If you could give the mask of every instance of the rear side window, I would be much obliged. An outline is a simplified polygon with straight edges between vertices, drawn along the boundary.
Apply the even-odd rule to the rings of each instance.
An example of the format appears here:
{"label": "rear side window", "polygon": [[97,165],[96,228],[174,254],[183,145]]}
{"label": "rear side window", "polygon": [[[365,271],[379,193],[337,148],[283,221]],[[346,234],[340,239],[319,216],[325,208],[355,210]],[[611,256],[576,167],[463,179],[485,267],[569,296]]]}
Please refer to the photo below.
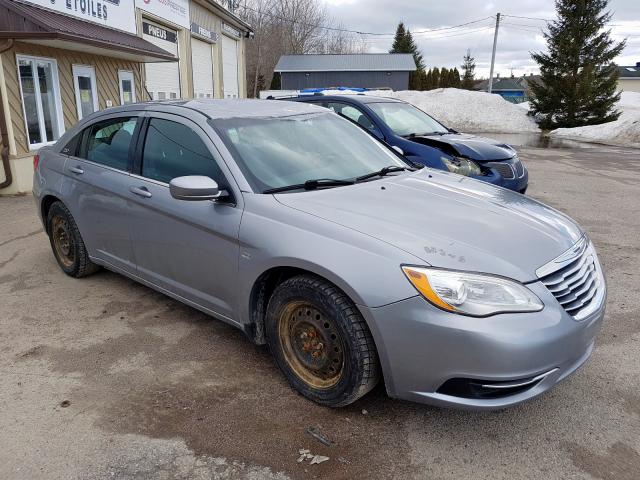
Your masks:
{"label": "rear side window", "polygon": [[85,130],[84,145],[80,156],[86,159],[102,165],[121,170],[126,171],[128,167],[129,151],[137,121],[137,117],[127,117],[125,118],[118,118],[101,121],[94,124]]}
{"label": "rear side window", "polygon": [[341,114],[345,116],[355,122],[358,123],[359,118],[364,115],[361,111],[356,108],[349,105],[344,104],[336,102],[330,102],[326,105],[336,113]]}
{"label": "rear side window", "polygon": [[182,176],[197,175],[208,176],[220,184],[224,184],[221,170],[207,147],[197,133],[187,126],[177,122],[156,118],[151,118],[145,140],[142,162],[142,176],[163,182],[168,183],[174,178]]}
{"label": "rear side window", "polygon": [[367,115],[358,108],[338,102],[330,102],[326,105],[333,111],[346,117],[359,125],[365,129],[379,136],[382,136],[378,129]]}

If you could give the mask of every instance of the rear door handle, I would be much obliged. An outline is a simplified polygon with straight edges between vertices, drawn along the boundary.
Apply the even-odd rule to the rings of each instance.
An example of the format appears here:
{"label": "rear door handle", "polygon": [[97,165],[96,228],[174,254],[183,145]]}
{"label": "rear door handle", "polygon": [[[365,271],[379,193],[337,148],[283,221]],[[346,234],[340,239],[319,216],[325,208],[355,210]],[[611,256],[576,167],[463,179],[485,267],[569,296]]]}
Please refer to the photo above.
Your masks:
{"label": "rear door handle", "polygon": [[75,174],[83,174],[84,172],[82,168],[75,166],[71,166],[73,167],[69,167],[68,170]]}
{"label": "rear door handle", "polygon": [[139,196],[146,198],[151,198],[152,196],[151,192],[149,192],[147,188],[143,186],[141,187],[136,187],[132,186],[129,188],[130,192],[131,192]]}

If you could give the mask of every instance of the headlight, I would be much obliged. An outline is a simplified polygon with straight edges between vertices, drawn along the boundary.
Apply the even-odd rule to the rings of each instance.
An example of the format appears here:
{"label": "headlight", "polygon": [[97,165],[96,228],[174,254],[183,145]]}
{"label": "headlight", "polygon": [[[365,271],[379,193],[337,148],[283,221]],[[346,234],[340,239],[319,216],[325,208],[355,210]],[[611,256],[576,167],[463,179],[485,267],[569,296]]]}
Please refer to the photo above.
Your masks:
{"label": "headlight", "polygon": [[441,159],[450,172],[466,176],[469,176],[473,175],[478,176],[482,174],[482,172],[478,164],[471,160],[465,158],[459,157],[448,158],[443,156]]}
{"label": "headlight", "polygon": [[442,309],[453,312],[473,316],[483,317],[499,313],[514,312],[532,312],[541,310],[543,305],[539,298],[521,283],[503,278],[487,275],[439,269],[426,267],[402,266],[404,273],[413,285],[429,302]]}

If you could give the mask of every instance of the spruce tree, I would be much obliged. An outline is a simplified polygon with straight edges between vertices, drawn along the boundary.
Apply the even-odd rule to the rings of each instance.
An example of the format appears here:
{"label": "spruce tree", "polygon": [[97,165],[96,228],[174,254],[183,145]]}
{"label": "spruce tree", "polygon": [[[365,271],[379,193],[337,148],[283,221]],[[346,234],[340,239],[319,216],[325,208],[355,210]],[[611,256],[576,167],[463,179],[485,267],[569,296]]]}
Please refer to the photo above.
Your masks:
{"label": "spruce tree", "polygon": [[397,27],[393,43],[389,53],[409,53],[413,55],[414,60],[416,67],[416,71],[410,73],[409,82],[409,88],[413,90],[419,90],[423,81],[423,75],[425,67],[423,57],[418,48],[409,30],[405,28],[404,23],[400,22]]}
{"label": "spruce tree", "polygon": [[440,87],[441,75],[440,71],[438,67],[434,67],[432,72],[432,76],[433,88],[438,88]]}
{"label": "spruce tree", "polygon": [[475,68],[476,66],[474,57],[472,57],[469,48],[463,58],[463,63],[461,66],[463,72],[462,77],[461,84],[461,88],[469,90],[473,90],[475,83]]}
{"label": "spruce tree", "polygon": [[281,76],[280,72],[274,72],[273,75],[270,85],[270,89],[273,90],[280,90],[281,88]]}
{"label": "spruce tree", "polygon": [[432,69],[429,69],[425,77],[425,85],[424,90],[430,90],[434,88],[433,85],[433,74]]}
{"label": "spruce tree", "polygon": [[418,87],[417,89],[422,91],[428,89],[426,88],[427,80],[427,75],[424,69],[423,69],[418,72],[418,78],[419,76],[418,83]]}
{"label": "spruce tree", "polygon": [[441,70],[439,87],[442,88],[446,88],[450,86],[449,83],[449,71],[447,68],[443,67]]}
{"label": "spruce tree", "polygon": [[454,68],[452,71],[453,80],[452,85],[453,88],[461,88],[461,81],[460,74],[457,68]]}
{"label": "spruce tree", "polygon": [[556,0],[556,8],[558,19],[548,25],[548,32],[545,32],[548,53],[533,53],[532,58],[540,65],[541,81],[532,83],[531,114],[542,118],[540,124],[542,128],[572,127],[597,124],[612,121],[619,117],[620,113],[614,107],[620,97],[620,93],[616,93],[618,74],[613,61],[623,50],[625,42],[615,43],[610,36],[610,30],[604,30],[612,15],[606,11],[608,0]]}
{"label": "spruce tree", "polygon": [[408,45],[407,33],[403,22],[400,22],[397,27],[393,43],[389,53],[410,53]]}

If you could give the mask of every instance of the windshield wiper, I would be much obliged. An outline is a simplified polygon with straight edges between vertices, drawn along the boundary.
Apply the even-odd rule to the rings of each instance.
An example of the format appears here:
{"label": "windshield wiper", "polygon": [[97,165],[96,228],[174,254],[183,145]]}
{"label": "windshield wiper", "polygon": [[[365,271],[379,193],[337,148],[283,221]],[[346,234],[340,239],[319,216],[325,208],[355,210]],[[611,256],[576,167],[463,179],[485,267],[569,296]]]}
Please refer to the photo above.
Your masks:
{"label": "windshield wiper", "polygon": [[427,136],[437,134],[439,134],[439,132],[431,131],[433,132],[417,133],[410,133],[401,137],[406,138],[412,138],[420,136]]}
{"label": "windshield wiper", "polygon": [[389,173],[403,171],[407,170],[414,171],[410,167],[392,166],[386,166],[380,170],[371,173],[356,177],[355,182],[359,182],[378,176],[383,177],[389,174]]}
{"label": "windshield wiper", "polygon": [[324,178],[322,179],[316,179],[308,180],[303,183],[267,189],[262,192],[262,193],[266,194],[305,189],[303,190],[314,190],[321,187],[332,187],[349,185],[353,185],[355,182],[351,180],[328,179]]}

